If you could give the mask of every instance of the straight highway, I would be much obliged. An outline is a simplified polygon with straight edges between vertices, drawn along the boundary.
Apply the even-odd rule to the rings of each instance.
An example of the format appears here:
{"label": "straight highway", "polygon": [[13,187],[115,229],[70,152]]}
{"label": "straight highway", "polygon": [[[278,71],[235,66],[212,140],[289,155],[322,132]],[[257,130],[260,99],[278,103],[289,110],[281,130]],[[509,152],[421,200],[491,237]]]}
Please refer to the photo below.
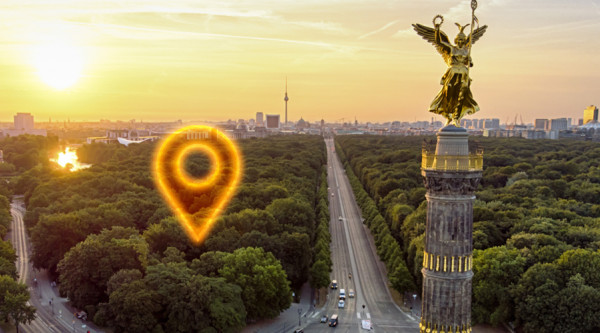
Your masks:
{"label": "straight highway", "polygon": [[[315,316],[337,314],[339,318],[336,332],[361,332],[365,330],[362,326],[362,320],[370,321],[372,332],[405,332],[409,333],[418,332],[418,318],[412,317],[400,309],[393,301],[387,287],[387,279],[385,275],[385,267],[377,256],[374,242],[369,230],[362,222],[361,214],[342,164],[336,154],[333,139],[327,138],[326,142],[328,158],[328,175],[330,215],[330,228],[332,239],[331,247],[332,251],[333,269],[330,279],[338,281],[338,289],[330,289],[327,303],[323,311],[319,312]],[[305,332],[328,332],[332,329],[328,325],[315,320],[306,326]],[[344,308],[338,308],[339,291],[343,288],[346,292],[346,302]],[[351,288],[355,291],[355,298],[348,298],[347,294]]]}
{"label": "straight highway", "polygon": [[22,199],[18,197],[14,197],[11,206],[11,214],[13,218],[10,238],[17,255],[17,260],[16,264],[18,275],[18,282],[27,284],[30,290],[30,305],[36,306],[36,319],[29,324],[19,326],[19,332],[31,333],[60,332],[80,332],[87,333],[88,331],[94,333],[102,331],[89,327],[88,322],[77,319],[72,312],[74,310],[68,306],[68,300],[58,295],[57,287],[53,287],[45,271],[34,270],[30,262],[30,251],[29,242],[24,223],[23,217],[25,210]]}

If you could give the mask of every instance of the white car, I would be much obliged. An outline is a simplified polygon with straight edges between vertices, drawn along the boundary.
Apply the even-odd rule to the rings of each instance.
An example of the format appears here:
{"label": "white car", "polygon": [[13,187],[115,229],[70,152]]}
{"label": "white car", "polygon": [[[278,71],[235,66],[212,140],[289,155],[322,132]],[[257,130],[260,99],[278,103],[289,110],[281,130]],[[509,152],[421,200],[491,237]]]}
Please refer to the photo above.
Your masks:
{"label": "white car", "polygon": [[340,221],[344,221],[343,220],[342,216],[339,216],[338,220]]}
{"label": "white car", "polygon": [[345,306],[345,301],[343,300],[339,300],[338,304],[338,308],[344,308]]}

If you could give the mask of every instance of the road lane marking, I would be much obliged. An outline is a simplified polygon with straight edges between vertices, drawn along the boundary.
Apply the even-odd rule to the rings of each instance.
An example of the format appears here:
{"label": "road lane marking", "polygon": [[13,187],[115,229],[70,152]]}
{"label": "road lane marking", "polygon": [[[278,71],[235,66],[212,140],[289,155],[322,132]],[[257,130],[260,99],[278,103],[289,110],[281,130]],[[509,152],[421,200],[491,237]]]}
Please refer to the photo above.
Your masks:
{"label": "road lane marking", "polygon": [[367,318],[370,319],[371,318],[370,313],[367,313]]}
{"label": "road lane marking", "polygon": [[360,319],[361,319],[360,312],[357,312],[357,318]]}

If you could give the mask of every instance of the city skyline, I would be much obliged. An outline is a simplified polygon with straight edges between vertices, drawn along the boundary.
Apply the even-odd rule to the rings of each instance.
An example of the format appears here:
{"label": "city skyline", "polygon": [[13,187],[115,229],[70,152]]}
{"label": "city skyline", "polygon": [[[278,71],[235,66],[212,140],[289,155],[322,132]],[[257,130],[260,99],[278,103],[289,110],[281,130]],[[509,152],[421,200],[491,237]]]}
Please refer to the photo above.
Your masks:
{"label": "city skyline", "polygon": [[[39,119],[70,119],[74,121],[96,121],[100,119],[159,121],[204,119],[208,121],[249,118],[257,112],[284,115],[283,95],[287,76],[290,97],[288,115],[291,121],[302,118],[308,121],[352,119],[375,122],[443,119],[428,112],[428,105],[439,90],[439,80],[445,69],[444,61],[411,29],[412,22],[431,26],[431,19],[438,13],[445,16],[444,31],[453,39],[457,31],[454,22],[470,23],[469,1],[401,1],[391,4],[380,1],[322,2],[204,2],[202,6],[190,1],[179,1],[175,4],[162,1],[130,2],[118,5],[65,0],[51,3],[7,1],[0,5],[0,16],[5,24],[0,34],[1,62],[5,74],[0,80],[4,94],[1,121],[7,121],[16,112],[31,112]],[[573,2],[496,0],[479,3],[477,15],[481,23],[489,26],[488,33],[473,47],[472,91],[482,110],[466,118],[499,118],[503,123],[520,114],[527,124],[538,118],[582,118],[585,107],[600,102],[594,82],[600,72],[599,45],[593,41],[599,30],[600,1]],[[58,74],[51,72],[58,66],[54,61],[67,67]],[[55,49],[61,49],[62,57],[52,56]]]}

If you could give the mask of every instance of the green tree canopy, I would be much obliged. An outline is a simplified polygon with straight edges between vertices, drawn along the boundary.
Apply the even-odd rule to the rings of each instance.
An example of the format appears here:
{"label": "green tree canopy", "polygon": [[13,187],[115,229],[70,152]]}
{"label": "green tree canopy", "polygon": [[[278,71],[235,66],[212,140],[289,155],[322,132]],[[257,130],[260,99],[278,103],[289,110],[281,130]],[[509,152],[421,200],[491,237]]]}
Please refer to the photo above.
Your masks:
{"label": "green tree canopy", "polygon": [[266,252],[261,248],[242,248],[235,251],[224,259],[224,266],[220,269],[219,273],[227,282],[235,284],[239,286],[244,290],[242,297],[247,313],[248,319],[253,319],[274,318],[283,310],[288,308],[291,303],[291,290],[285,272],[280,264],[271,253]]}
{"label": "green tree canopy", "polygon": [[28,305],[29,297],[29,293],[27,285],[15,281],[12,277],[4,275],[0,275],[0,318],[7,322],[11,320],[14,322],[18,333],[20,324],[27,324],[34,320],[36,311],[35,307]]}
{"label": "green tree canopy", "polygon": [[147,263],[148,245],[135,229],[131,229],[119,227],[115,227],[109,230],[105,230],[97,235],[91,235],[71,249],[59,263],[58,268],[60,282],[60,292],[68,297],[74,306],[82,309],[87,305],[95,305],[103,301],[108,301],[107,284],[110,278],[121,269],[136,269],[144,272]]}

